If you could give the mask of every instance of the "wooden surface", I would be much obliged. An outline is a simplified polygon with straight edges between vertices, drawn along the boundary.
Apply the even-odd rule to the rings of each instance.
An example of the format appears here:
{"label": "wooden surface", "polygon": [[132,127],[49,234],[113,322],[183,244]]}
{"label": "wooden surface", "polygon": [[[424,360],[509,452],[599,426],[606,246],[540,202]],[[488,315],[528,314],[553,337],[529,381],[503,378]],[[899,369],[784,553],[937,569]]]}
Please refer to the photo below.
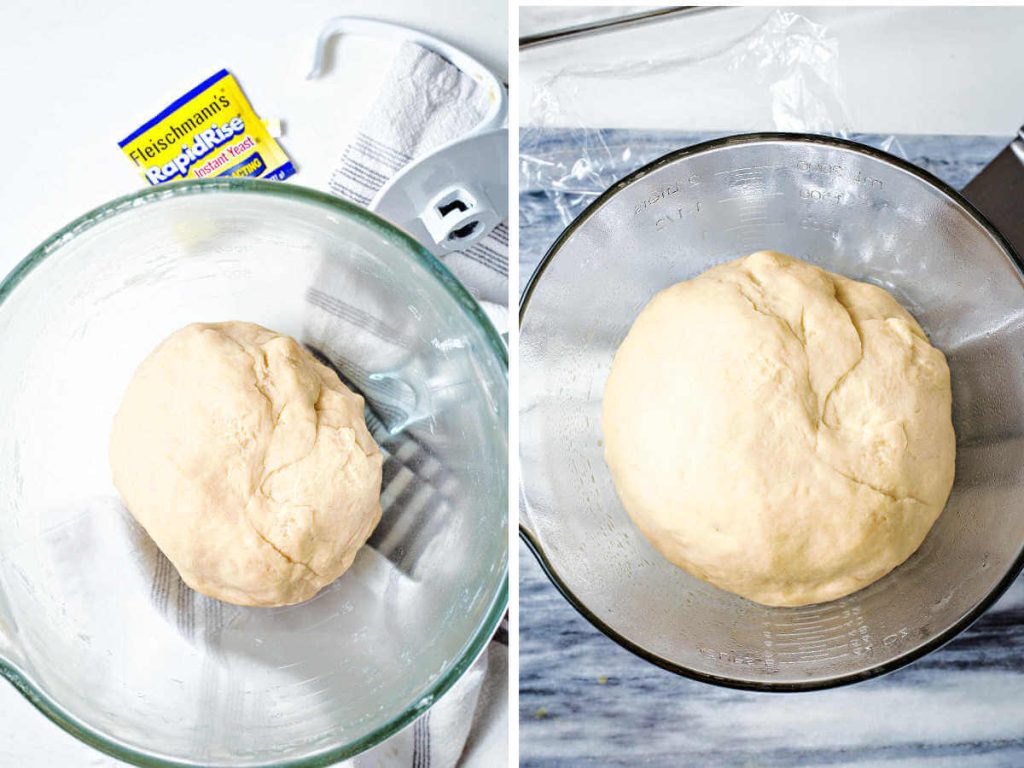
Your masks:
{"label": "wooden surface", "polygon": [[[762,694],[733,691],[687,680],[656,668],[616,645],[583,619],[552,586],[524,545],[520,545],[520,745],[522,766],[758,766],[815,766],[958,767],[1024,766],[1024,580],[1020,580],[973,627],[945,647],[910,666],[882,678],[836,690],[801,694]],[[589,202],[588,182],[597,189],[661,154],[709,136],[610,132],[599,133],[533,132],[523,135],[522,154],[528,157],[521,192],[521,273],[524,281],[563,226]],[[887,146],[959,188],[1007,143],[1006,137],[902,137]],[[591,181],[563,187],[567,193],[551,196],[558,169],[578,167],[580,141],[590,142]],[[886,137],[868,136],[860,138],[879,147]]]}

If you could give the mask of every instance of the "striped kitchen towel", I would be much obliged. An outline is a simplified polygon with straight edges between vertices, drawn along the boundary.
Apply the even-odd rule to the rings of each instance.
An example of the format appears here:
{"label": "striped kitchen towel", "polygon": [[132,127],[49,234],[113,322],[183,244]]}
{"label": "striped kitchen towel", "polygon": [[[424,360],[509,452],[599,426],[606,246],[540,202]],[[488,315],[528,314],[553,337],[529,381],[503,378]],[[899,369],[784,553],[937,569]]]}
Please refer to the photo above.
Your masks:
{"label": "striped kitchen towel", "polygon": [[[366,207],[387,181],[410,162],[467,133],[480,123],[489,108],[487,92],[476,81],[439,56],[413,43],[404,43],[400,48],[382,91],[349,145],[344,148],[328,182],[328,192]],[[507,331],[508,247],[508,223],[502,223],[485,238],[465,251],[446,255],[442,260],[481,303],[501,333]]]}

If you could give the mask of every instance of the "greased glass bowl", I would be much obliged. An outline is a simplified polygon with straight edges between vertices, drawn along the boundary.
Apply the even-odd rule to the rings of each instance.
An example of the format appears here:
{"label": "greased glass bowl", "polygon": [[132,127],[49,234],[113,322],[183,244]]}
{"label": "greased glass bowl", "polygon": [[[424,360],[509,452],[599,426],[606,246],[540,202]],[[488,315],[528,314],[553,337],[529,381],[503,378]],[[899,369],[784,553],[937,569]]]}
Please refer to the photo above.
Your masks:
{"label": "greased glass bowl", "polygon": [[[476,658],[499,622],[507,603],[507,359],[504,345],[474,301],[444,267],[407,236],[361,208],[301,187],[265,181],[183,182],[118,199],[69,224],[25,259],[0,287],[0,672],[54,722],[103,751],[139,765],[287,766],[324,765],[355,754],[387,738],[426,710]],[[368,422],[385,455],[382,523],[349,571],[309,602],[285,608],[243,608],[211,600],[189,590],[122,505],[111,482],[107,453],[111,419],[134,368],[168,333],[192,321],[248,320],[296,337],[367,398]]]}
{"label": "greased glass bowl", "polygon": [[[1011,247],[958,192],[905,161],[856,143],[818,136],[762,133],[716,140],[671,153],[619,181],[576,219],[552,246],[527,289],[521,310],[520,379],[521,533],[557,587],[583,615],[624,647],[665,668],[707,682],[752,690],[801,691],[855,682],[893,670],[942,645],[975,620],[1019,575],[1024,557],[1024,275]],[[604,463],[600,419],[604,384],[615,352],[639,312],[657,291],[718,264],[763,249],[778,250],[855,279],[882,285],[910,311],[947,358],[952,373],[953,421],[957,438],[956,479],[948,504],[918,551],[884,578],[840,600],[798,608],[773,608],[752,603],[694,578],[663,558],[628,519]]]}

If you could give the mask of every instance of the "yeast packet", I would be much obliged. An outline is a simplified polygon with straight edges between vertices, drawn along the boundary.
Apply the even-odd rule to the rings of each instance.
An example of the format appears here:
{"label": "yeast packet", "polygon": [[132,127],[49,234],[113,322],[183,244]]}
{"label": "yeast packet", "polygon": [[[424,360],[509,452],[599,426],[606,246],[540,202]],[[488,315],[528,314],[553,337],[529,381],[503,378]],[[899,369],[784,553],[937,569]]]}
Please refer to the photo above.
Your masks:
{"label": "yeast packet", "polygon": [[187,179],[198,179],[229,176],[284,180],[295,173],[295,168],[268,130],[266,123],[257,116],[234,78],[226,69],[222,69],[179,98],[120,142],[119,146],[152,186]]}

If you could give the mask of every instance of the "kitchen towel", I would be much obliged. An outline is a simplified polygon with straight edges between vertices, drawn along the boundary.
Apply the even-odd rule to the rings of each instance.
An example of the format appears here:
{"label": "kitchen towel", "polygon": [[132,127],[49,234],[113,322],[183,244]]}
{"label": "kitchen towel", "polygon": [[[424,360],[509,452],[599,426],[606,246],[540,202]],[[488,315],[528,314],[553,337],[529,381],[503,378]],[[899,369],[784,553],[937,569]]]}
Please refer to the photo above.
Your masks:
{"label": "kitchen towel", "polygon": [[[487,94],[477,82],[441,57],[414,44],[402,44],[380,94],[349,145],[343,149],[328,181],[328,192],[366,207],[383,185],[411,161],[468,132],[481,121],[488,108]],[[351,768],[478,768],[507,765],[508,726],[507,623],[503,624],[478,660],[432,708],[408,728],[350,762]],[[387,458],[382,499],[396,525],[390,527],[385,519],[370,544],[383,553],[408,547],[413,537],[404,538],[403,526],[415,516],[409,514],[409,504],[422,505],[421,524],[430,525],[430,516],[440,514],[445,497],[443,477],[436,476],[430,454],[429,435],[416,436],[416,429],[396,432],[390,424],[387,429],[373,429]],[[508,253],[508,223],[502,223],[480,242],[465,251],[444,256],[443,262],[479,301],[499,332],[507,331]],[[354,322],[351,313],[320,305],[312,321],[336,325]],[[352,381],[373,401],[387,400],[387,392],[373,393],[373,381]],[[400,415],[405,404],[394,402],[384,418]],[[414,479],[417,492],[404,492]],[[382,339],[376,342],[378,351],[388,343]],[[322,350],[328,358],[338,359],[328,350]],[[341,371],[343,376],[354,378],[352,371]]]}
{"label": "kitchen towel", "polygon": [[[349,145],[344,149],[328,183],[329,192],[366,207],[387,181],[410,162],[467,133],[481,122],[488,110],[489,98],[484,87],[443,58],[413,43],[404,43],[400,48],[382,91]],[[501,333],[507,331],[508,229],[506,221],[497,227],[486,237],[466,250],[443,257],[444,263],[481,303]]]}

